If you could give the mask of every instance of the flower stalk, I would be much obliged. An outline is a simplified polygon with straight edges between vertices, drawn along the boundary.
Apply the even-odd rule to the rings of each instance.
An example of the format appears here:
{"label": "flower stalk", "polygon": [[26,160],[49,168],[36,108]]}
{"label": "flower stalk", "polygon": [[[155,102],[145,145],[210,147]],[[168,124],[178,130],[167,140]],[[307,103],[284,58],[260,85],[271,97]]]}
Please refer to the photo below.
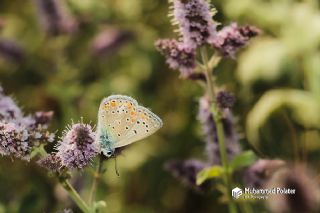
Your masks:
{"label": "flower stalk", "polygon": [[[226,150],[223,124],[221,118],[222,120],[222,115],[216,102],[215,93],[215,89],[212,80],[212,76],[211,78],[212,71],[209,66],[209,63],[207,51],[205,47],[202,47],[200,50],[202,61],[204,65],[204,70],[207,80],[207,91],[209,95],[209,98],[211,105],[214,121],[216,126],[218,142],[219,144],[219,148],[222,165],[225,171],[224,175],[223,176],[223,180],[227,188],[227,191],[230,192],[231,190],[231,178],[229,172],[229,167]],[[228,203],[229,211],[231,213],[235,213],[237,212],[237,208],[230,195],[230,193],[228,193],[228,197],[229,201]],[[213,60],[216,62],[215,65],[219,62],[218,58],[217,60]]]}
{"label": "flower stalk", "polygon": [[89,197],[89,204],[90,204],[92,209],[95,209],[94,204],[96,193],[96,189],[101,176],[103,165],[103,157],[104,156],[100,155],[97,167],[96,166],[96,170],[94,174],[94,178],[92,184]]}
{"label": "flower stalk", "polygon": [[90,208],[88,206],[78,193],[69,182],[68,180],[63,178],[64,179],[60,179],[60,182],[63,187],[68,193],[72,199],[77,205],[84,213],[91,213]]}

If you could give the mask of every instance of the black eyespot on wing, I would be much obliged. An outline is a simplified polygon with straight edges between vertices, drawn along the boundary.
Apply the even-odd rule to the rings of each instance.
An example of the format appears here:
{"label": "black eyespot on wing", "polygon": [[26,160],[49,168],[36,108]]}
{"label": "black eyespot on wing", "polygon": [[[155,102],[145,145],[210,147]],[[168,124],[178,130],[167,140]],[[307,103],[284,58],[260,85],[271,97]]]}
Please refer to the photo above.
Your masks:
{"label": "black eyespot on wing", "polygon": [[124,128],[129,129],[127,126]]}
{"label": "black eyespot on wing", "polygon": [[135,130],[133,130],[136,135],[137,133],[137,131]]}

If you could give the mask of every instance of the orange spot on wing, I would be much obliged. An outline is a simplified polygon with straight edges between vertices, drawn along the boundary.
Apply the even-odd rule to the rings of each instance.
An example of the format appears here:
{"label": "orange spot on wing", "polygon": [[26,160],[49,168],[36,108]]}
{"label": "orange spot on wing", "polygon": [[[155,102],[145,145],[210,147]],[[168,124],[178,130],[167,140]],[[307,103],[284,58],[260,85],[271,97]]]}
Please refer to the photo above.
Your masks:
{"label": "orange spot on wing", "polygon": [[135,111],[131,111],[130,114],[132,115],[136,115],[136,112]]}
{"label": "orange spot on wing", "polygon": [[117,106],[117,102],[116,101],[112,101],[111,104],[112,107],[116,107]]}
{"label": "orange spot on wing", "polygon": [[104,109],[108,110],[110,107],[109,103],[105,103],[107,104],[104,104]]}
{"label": "orange spot on wing", "polygon": [[132,108],[133,108],[131,103],[127,103],[127,106],[130,111]]}

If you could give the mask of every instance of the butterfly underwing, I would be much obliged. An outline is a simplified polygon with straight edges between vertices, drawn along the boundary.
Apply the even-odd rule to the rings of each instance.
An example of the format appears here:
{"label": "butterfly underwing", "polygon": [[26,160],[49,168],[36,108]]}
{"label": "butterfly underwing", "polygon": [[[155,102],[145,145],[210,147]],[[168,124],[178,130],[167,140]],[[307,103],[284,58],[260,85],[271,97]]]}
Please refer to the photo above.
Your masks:
{"label": "butterfly underwing", "polygon": [[125,146],[145,138],[156,132],[157,130],[161,128],[163,123],[159,117],[143,106],[138,105],[137,101],[130,97],[122,95],[112,95],[102,100],[99,108],[98,117],[97,134],[96,139],[100,145],[102,153],[106,156],[109,157],[113,155],[116,148]]}

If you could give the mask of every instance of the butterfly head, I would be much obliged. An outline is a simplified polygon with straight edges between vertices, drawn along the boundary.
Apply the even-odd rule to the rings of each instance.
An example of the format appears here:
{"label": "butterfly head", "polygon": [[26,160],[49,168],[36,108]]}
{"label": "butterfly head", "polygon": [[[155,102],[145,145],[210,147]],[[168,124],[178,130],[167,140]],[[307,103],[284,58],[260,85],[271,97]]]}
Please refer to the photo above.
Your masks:
{"label": "butterfly head", "polygon": [[104,155],[108,158],[112,157],[114,154],[114,150],[108,149],[103,149],[101,150]]}
{"label": "butterfly head", "polygon": [[115,149],[113,144],[112,142],[105,131],[99,131],[98,136],[98,138],[101,149],[102,154],[103,154],[108,158],[112,157],[114,154]]}

